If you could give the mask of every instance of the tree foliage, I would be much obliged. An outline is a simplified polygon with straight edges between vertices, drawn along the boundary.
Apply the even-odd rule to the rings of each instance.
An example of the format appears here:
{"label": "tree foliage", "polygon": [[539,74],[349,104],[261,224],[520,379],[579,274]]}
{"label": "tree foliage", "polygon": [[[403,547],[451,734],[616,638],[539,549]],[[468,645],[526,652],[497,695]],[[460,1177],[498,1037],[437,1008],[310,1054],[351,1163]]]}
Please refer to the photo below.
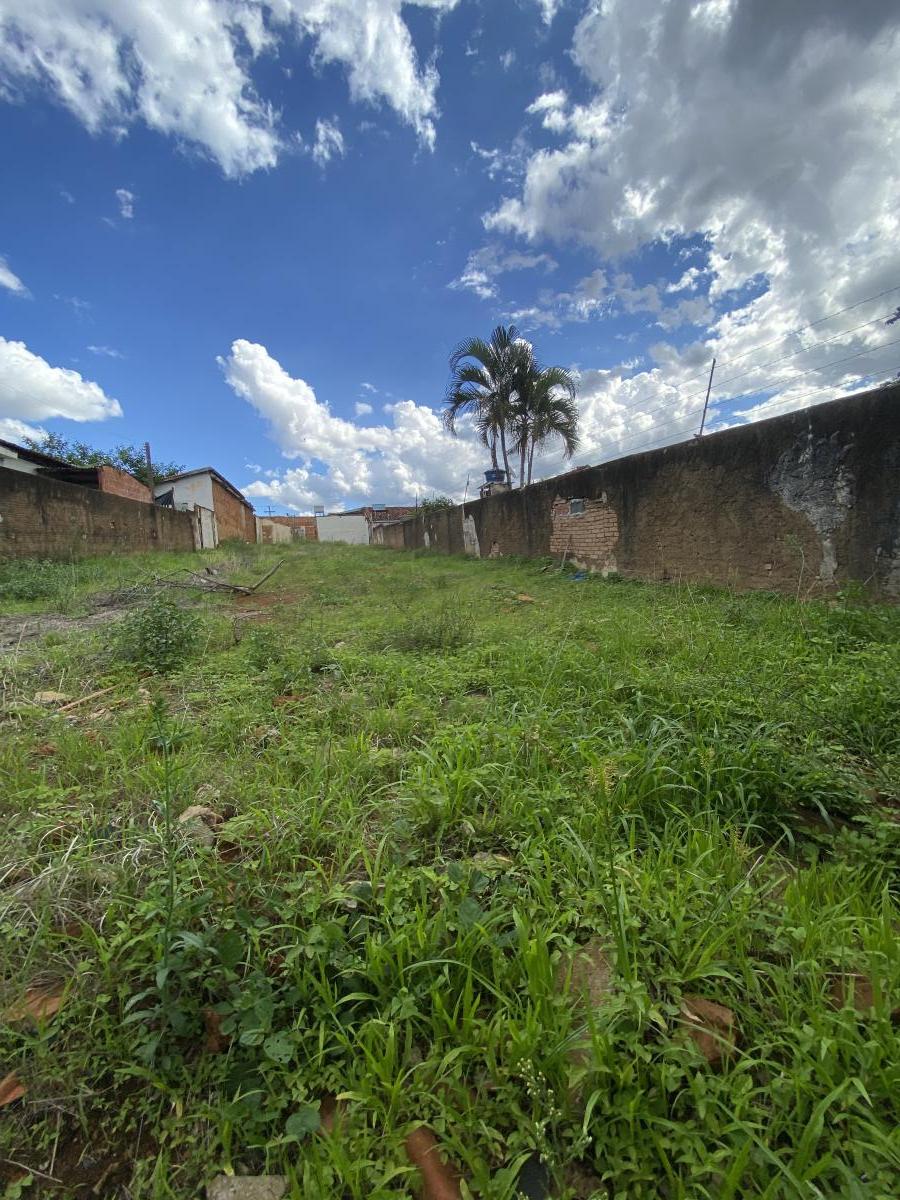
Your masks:
{"label": "tree foliage", "polygon": [[444,495],[438,495],[432,497],[423,499],[419,505],[420,511],[425,515],[453,507],[453,501],[448,497]]}
{"label": "tree foliage", "polygon": [[578,415],[575,383],[571,373],[560,367],[542,367],[536,359],[532,345],[521,337],[515,326],[497,326],[488,341],[475,337],[461,342],[450,357],[451,378],[445,397],[444,424],[450,432],[455,433],[460,416],[470,415],[483,443],[489,449],[493,468],[499,467],[498,457],[502,459],[508,481],[513,482],[509,456],[511,451],[517,455],[519,487],[532,481],[534,456],[558,439],[562,441],[565,458],[570,458],[578,446]]}
{"label": "tree foliage", "polygon": [[39,439],[25,438],[25,445],[38,452],[61,460],[74,466],[83,467],[111,466],[130,473],[142,482],[151,487],[160,480],[184,470],[183,464],[154,460],[152,464],[153,479],[148,481],[144,448],[135,445],[121,444],[110,451],[98,449],[82,441],[71,441],[56,433],[48,433]]}

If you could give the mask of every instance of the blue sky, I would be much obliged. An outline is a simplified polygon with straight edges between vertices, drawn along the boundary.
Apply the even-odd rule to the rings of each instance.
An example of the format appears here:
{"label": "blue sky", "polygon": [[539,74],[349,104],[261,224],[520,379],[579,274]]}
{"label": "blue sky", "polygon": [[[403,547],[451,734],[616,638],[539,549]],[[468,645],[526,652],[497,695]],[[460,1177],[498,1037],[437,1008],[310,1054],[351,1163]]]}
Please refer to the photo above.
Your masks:
{"label": "blue sky", "polygon": [[[900,115],[896,65],[900,18],[893,3],[795,5],[787,16],[741,1],[581,0],[210,0],[6,0],[0,12],[0,129],[6,185],[0,192],[0,427],[8,437],[43,428],[101,445],[149,439],[159,457],[218,468],[264,509],[402,502],[435,490],[458,495],[487,463],[471,436],[449,439],[437,419],[450,349],[461,338],[514,319],[543,359],[578,371],[583,445],[575,461],[594,462],[690,435],[698,424],[709,361],[720,361],[713,421],[732,423],[815,402],[897,371],[896,330],[879,319],[900,301],[900,257],[896,206]],[[563,465],[552,452],[538,468],[547,475]]]}

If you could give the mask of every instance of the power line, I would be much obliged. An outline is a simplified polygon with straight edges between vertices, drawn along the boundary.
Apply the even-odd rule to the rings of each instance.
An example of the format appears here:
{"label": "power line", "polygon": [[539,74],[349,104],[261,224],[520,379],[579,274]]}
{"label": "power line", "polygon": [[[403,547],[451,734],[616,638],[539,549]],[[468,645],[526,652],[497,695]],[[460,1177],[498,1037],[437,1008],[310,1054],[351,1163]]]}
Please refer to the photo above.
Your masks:
{"label": "power line", "polygon": [[[826,391],[832,390],[835,386],[834,384],[825,384],[804,391],[777,401],[766,408],[770,401],[761,401],[759,405],[753,407],[764,407],[767,414],[788,405],[794,404],[797,400]],[[861,384],[861,390],[866,390],[880,382],[887,382],[894,377],[895,368],[891,367],[888,371],[881,372],[879,376],[872,374],[859,377]],[[748,424],[755,423],[751,420]]]}
{"label": "power line", "polygon": [[[619,442],[619,449],[625,448],[625,454],[638,453],[660,447],[653,443],[655,435],[659,430],[683,421],[685,417],[678,417],[671,421],[661,423],[652,430],[630,435]],[[772,412],[801,399],[826,391],[832,390],[836,385],[832,382],[805,391],[771,405]],[[894,367],[889,370],[881,373],[882,379],[877,376],[862,376],[863,380],[869,382],[864,386],[870,386],[875,383],[887,381],[893,375]],[[628,443],[638,440],[649,432],[650,439],[642,444],[628,448]],[[617,453],[614,458],[623,457],[622,453]],[[677,438],[677,432],[667,436]],[[614,459],[604,459],[601,465]],[[756,422],[746,421],[747,426]],[[682,444],[675,441],[668,444]],[[698,412],[699,408],[690,411]],[[687,437],[683,441],[692,440]],[[685,416],[691,415],[689,411]]]}
{"label": "power line", "polygon": [[833,318],[851,310],[895,292],[900,291],[900,284],[868,297],[867,297],[834,312],[826,315],[806,325],[782,334],[766,343],[754,347],[731,359],[725,361],[724,365],[729,365],[780,341],[815,327]]}
{"label": "power line", "polygon": [[829,370],[833,367],[885,349],[900,344],[900,337],[875,347],[869,347],[863,350],[828,363],[810,367],[805,370],[781,379],[775,379],[759,385],[745,392],[717,401],[717,405],[746,396],[756,395],[769,390],[782,384],[789,384],[813,372]]}
{"label": "power line", "polygon": [[[900,290],[900,284],[869,296],[828,314],[808,324],[786,332],[775,338],[754,347],[719,364],[721,369],[739,361],[751,354],[756,353],[772,345],[816,327],[834,318],[854,309]],[[707,372],[705,367],[701,372],[687,378],[680,384],[660,384],[659,387],[670,388],[679,391],[688,383],[695,379],[705,377]],[[632,407],[658,395],[658,390],[654,390],[641,397],[630,401],[626,407]],[[845,336],[854,331],[881,319],[880,317],[838,335]],[[766,366],[782,360],[777,359],[762,365],[757,369],[762,369]],[[808,347],[791,353],[797,354],[813,347]],[[816,344],[821,345],[836,339],[832,338]],[[817,294],[822,295],[828,288]],[[730,382],[726,379],[722,384]],[[684,399],[691,399],[691,395]],[[787,354],[784,358],[791,357]],[[697,395],[702,393],[693,393]]]}
{"label": "power line", "polygon": [[718,386],[723,387],[752,373],[799,355],[848,336],[862,329],[882,321],[892,313],[888,312],[851,328],[837,333],[828,338],[816,342],[809,346],[803,347],[777,358],[747,369],[739,374],[718,382]]}

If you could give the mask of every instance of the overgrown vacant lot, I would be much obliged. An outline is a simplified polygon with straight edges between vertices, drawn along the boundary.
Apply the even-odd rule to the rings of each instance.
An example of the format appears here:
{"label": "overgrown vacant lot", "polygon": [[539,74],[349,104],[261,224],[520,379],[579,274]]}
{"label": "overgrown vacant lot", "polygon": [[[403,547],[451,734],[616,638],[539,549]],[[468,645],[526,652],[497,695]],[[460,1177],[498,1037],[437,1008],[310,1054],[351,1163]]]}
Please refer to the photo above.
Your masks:
{"label": "overgrown vacant lot", "polygon": [[7,622],[0,759],[3,810],[1,1075],[0,1172],[12,1196],[195,1197],[217,1173],[285,1175],[291,1197],[409,1197],[422,1183],[404,1148],[408,1134],[424,1122],[461,1175],[462,1194],[501,1200],[521,1187],[558,1198],[896,1197],[900,1191],[900,1068],[896,1016],[900,993],[896,895],[900,782],[900,614],[847,597],[830,605],[682,587],[571,579],[547,564],[458,561],[354,547],[288,548],[286,565],[252,598],[169,589],[147,607],[147,572],[212,563],[228,579],[249,583],[277,560],[274,551],[225,548],[210,556],[0,567],[0,599],[7,612],[61,611],[70,618],[33,640]]}

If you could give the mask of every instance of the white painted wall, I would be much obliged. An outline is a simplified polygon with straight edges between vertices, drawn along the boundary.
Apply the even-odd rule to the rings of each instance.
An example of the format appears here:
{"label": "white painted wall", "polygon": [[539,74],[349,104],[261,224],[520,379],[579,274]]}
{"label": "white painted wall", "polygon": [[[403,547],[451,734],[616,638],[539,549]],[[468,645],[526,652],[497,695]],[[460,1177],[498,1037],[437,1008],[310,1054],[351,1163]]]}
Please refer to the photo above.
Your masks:
{"label": "white painted wall", "polygon": [[337,514],[316,517],[318,538],[320,542],[343,542],[353,544],[368,545],[370,540],[368,523],[365,517],[361,515],[351,514],[344,515]]}
{"label": "white painted wall", "polygon": [[177,508],[185,508],[191,511],[196,504],[211,510],[215,510],[212,482],[212,476],[208,474],[191,475],[191,476],[168,483],[164,482],[157,484],[154,489],[156,496],[174,489],[174,501]]}
{"label": "white painted wall", "polygon": [[269,538],[272,544],[280,544],[292,542],[292,528],[269,519],[256,517],[256,524],[257,542],[261,544],[264,540],[263,530],[267,530]]}

